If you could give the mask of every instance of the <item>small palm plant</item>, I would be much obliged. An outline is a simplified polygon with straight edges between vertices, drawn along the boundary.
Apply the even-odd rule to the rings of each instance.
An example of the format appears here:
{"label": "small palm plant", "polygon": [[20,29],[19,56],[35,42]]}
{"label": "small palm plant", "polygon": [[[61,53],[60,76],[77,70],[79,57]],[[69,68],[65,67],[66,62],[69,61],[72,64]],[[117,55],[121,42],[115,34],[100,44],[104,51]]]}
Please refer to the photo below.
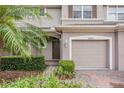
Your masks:
{"label": "small palm plant", "polygon": [[12,53],[25,57],[30,57],[31,55],[30,45],[40,50],[41,51],[44,46],[45,48],[47,44],[47,40],[45,32],[42,31],[41,28],[36,27],[28,23],[25,28],[23,28],[17,27],[17,26],[16,22],[22,20],[23,20],[29,16],[32,16],[34,18],[39,18],[40,8],[25,6],[0,6],[0,39],[1,37],[3,41],[6,49],[11,53]]}

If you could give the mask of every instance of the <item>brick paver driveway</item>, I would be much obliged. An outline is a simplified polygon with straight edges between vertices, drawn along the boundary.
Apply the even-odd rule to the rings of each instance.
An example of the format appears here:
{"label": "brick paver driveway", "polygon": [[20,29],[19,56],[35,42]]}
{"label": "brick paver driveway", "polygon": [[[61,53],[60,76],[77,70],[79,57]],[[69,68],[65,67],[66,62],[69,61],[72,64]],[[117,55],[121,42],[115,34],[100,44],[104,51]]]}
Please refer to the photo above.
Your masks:
{"label": "brick paver driveway", "polygon": [[76,80],[77,80],[81,81],[80,80],[84,82],[85,87],[90,86],[87,84],[91,84],[89,85],[93,87],[106,88],[110,88],[108,87],[113,88],[124,88],[124,71],[76,71]]}

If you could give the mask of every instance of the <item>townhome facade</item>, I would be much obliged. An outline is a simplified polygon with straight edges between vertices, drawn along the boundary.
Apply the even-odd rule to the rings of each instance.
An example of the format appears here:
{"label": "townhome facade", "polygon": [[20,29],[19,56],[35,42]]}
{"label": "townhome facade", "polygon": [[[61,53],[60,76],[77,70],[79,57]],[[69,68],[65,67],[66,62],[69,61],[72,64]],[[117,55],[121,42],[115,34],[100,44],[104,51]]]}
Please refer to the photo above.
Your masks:
{"label": "townhome facade", "polygon": [[[70,60],[74,60],[76,67],[77,70],[115,70],[124,71],[124,6],[113,5],[61,5],[63,6],[57,5],[45,5],[47,6],[42,6],[43,8],[41,11],[41,19],[35,20],[37,19],[28,18],[22,21],[16,23],[20,27],[24,27],[25,23],[29,23],[38,27],[40,27],[45,31],[46,31],[49,37],[48,45],[40,54],[37,50],[33,49],[32,50],[32,55],[37,56],[42,54],[46,57],[46,62],[51,65],[55,65],[61,59]],[[48,18],[42,14],[46,13],[47,12],[52,18],[52,19]]]}

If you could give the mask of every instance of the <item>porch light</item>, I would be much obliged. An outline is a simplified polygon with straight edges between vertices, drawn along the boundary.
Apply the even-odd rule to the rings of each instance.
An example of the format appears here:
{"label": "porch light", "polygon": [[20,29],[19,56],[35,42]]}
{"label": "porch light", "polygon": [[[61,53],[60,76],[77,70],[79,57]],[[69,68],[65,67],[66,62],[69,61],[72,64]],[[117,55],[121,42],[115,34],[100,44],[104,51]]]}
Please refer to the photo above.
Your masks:
{"label": "porch light", "polygon": [[67,48],[68,46],[68,40],[65,40],[64,47]]}

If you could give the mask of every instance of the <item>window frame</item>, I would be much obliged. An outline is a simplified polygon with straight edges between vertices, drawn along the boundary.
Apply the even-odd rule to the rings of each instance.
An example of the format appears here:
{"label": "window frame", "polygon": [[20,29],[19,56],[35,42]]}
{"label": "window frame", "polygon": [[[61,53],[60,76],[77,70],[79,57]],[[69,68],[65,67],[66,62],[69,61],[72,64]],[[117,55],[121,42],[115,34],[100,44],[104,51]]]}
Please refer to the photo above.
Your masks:
{"label": "window frame", "polygon": [[[92,19],[93,18],[92,15],[93,17],[92,12],[93,12],[92,5],[82,5],[81,6],[81,18],[76,18],[78,19]],[[86,6],[91,6],[91,11],[87,11],[90,12],[91,12],[91,17],[89,18],[84,18],[84,12],[87,12],[85,11],[84,11],[84,7]],[[72,10],[73,14],[73,18],[75,18],[74,16],[74,12],[76,11]],[[76,5],[79,6],[80,6],[80,5]],[[74,4],[73,6],[75,6]]]}
{"label": "window frame", "polygon": [[[107,8],[107,20],[114,21],[124,21],[124,19],[119,20],[121,19],[119,19],[119,14],[124,14],[124,13],[120,13],[118,12],[119,8],[119,6],[112,5],[108,5]],[[110,8],[111,7],[114,6],[116,10],[115,15],[115,19],[111,19],[113,20],[109,19],[109,15],[112,14],[112,12],[111,14],[109,10]],[[123,5],[122,7],[124,7]],[[113,13],[113,14],[114,14],[115,13]]]}
{"label": "window frame", "polygon": [[[93,13],[92,5],[83,5],[82,9],[83,7],[83,11],[82,15],[83,19],[91,19],[92,18],[92,11]],[[89,18],[84,18],[84,12],[90,12],[91,12],[91,16],[90,14],[91,17]],[[84,7],[86,6],[90,6],[91,8],[91,10],[89,11],[90,10],[85,11],[87,10],[84,11]]]}

